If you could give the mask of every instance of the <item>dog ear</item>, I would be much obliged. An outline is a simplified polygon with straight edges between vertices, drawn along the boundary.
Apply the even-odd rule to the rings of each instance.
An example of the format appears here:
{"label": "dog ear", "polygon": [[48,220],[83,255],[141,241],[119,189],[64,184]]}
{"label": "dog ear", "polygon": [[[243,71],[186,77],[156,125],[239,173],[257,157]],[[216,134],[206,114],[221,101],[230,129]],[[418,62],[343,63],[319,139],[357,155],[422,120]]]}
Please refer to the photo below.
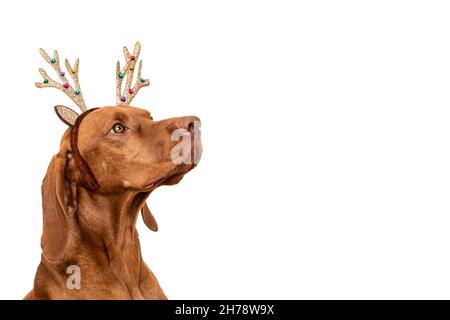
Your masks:
{"label": "dog ear", "polygon": [[141,210],[141,214],[144,222],[147,227],[151,230],[155,232],[158,231],[158,226],[156,221],[154,217],[148,207],[147,203],[145,201],[144,204]]}
{"label": "dog ear", "polygon": [[65,174],[67,159],[70,155],[61,152],[55,155],[51,161],[44,179],[42,185],[43,223],[43,231],[41,239],[41,246],[44,257],[50,262],[57,262],[63,258],[67,248],[71,242],[71,236],[75,221],[74,213],[76,210],[76,185],[71,185],[66,179]]}
{"label": "dog ear", "polygon": [[58,105],[54,107],[55,112],[61,121],[65,123],[67,125],[71,127],[74,126],[75,122],[79,115],[76,112],[69,108],[61,105]]}

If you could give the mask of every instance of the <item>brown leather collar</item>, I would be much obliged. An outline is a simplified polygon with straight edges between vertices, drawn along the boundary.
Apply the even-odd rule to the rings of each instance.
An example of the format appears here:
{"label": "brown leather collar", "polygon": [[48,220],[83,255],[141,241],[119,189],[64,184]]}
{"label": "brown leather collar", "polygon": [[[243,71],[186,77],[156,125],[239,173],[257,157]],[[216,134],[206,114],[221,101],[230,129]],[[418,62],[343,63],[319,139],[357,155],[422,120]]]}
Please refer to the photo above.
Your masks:
{"label": "brown leather collar", "polygon": [[93,111],[99,108],[94,108],[88,110],[83,113],[76,119],[75,123],[71,129],[70,135],[70,141],[73,157],[76,165],[82,177],[90,189],[97,190],[99,186],[98,182],[87,163],[82,157],[79,151],[78,146],[78,135],[79,127],[82,121],[87,115]]}

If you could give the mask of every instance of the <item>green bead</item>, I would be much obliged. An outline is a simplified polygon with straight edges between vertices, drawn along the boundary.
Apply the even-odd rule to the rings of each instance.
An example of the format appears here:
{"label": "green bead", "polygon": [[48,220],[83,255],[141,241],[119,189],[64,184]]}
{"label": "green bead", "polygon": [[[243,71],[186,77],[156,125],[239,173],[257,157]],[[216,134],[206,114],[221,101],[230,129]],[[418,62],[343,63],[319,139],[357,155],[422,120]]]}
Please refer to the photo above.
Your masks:
{"label": "green bead", "polygon": [[140,79],[141,83],[143,83],[147,80],[144,78],[142,78]]}
{"label": "green bead", "polygon": [[50,81],[48,79],[44,79],[43,82],[45,84],[46,84]]}
{"label": "green bead", "polygon": [[119,73],[118,76],[120,79],[124,78],[124,74],[123,73]]}
{"label": "green bead", "polygon": [[81,93],[80,90],[76,90],[73,92],[77,95],[79,95]]}
{"label": "green bead", "polygon": [[53,64],[57,61],[55,60],[57,59],[53,58],[49,61]]}

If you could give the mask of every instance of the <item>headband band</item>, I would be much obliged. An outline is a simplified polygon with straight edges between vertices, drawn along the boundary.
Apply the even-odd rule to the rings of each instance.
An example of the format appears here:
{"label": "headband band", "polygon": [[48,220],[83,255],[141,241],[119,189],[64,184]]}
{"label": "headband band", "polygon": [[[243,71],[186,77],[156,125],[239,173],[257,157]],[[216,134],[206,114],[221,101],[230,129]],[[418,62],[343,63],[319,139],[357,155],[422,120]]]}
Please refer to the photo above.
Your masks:
{"label": "headband band", "polygon": [[82,177],[90,189],[97,190],[99,186],[98,182],[87,163],[83,158],[80,153],[78,147],[78,137],[79,127],[82,121],[87,115],[93,111],[97,110],[99,108],[94,108],[88,110],[83,113],[76,119],[75,123],[71,129],[70,136],[70,141],[73,157],[76,165]]}

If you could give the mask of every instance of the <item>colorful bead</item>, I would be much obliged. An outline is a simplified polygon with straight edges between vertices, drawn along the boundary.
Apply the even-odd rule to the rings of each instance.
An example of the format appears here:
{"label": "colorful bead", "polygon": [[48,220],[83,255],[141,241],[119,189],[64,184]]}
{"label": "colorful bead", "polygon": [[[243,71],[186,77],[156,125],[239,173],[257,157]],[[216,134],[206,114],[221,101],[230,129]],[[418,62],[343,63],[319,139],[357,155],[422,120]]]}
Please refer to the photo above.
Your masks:
{"label": "colorful bead", "polygon": [[122,102],[126,102],[126,97],[122,96],[121,99]]}
{"label": "colorful bead", "polygon": [[124,74],[120,72],[117,76],[119,76],[117,77],[121,79],[124,78]]}
{"label": "colorful bead", "polygon": [[133,56],[130,56],[130,60],[133,61],[135,61],[136,57],[135,59],[135,56],[131,55]]}
{"label": "colorful bead", "polygon": [[132,88],[131,88],[127,91],[131,94],[132,94],[136,91]]}
{"label": "colorful bead", "polygon": [[45,84],[46,84],[50,81],[48,79],[44,79],[43,82]]}
{"label": "colorful bead", "polygon": [[57,61],[55,60],[57,59],[53,58],[49,61],[53,64]]}
{"label": "colorful bead", "polygon": [[61,71],[60,74],[60,76],[64,77],[65,76],[65,72]]}
{"label": "colorful bead", "polygon": [[129,70],[132,71],[134,70],[134,65],[130,65]]}
{"label": "colorful bead", "polygon": [[79,95],[81,93],[80,90],[76,90],[74,91],[75,95]]}
{"label": "colorful bead", "polygon": [[63,87],[66,89],[70,87],[69,83],[65,83],[64,82]]}
{"label": "colorful bead", "polygon": [[144,78],[142,78],[140,79],[141,83],[143,83],[147,80]]}

